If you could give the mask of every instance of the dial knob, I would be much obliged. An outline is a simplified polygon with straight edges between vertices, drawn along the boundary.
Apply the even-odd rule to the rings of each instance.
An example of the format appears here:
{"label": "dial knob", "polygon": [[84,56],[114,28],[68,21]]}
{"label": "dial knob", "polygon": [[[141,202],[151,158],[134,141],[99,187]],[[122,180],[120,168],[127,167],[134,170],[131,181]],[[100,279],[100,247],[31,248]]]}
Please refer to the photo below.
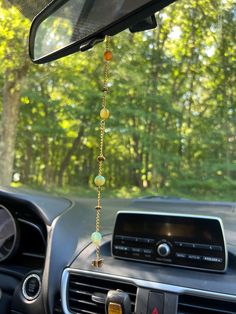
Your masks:
{"label": "dial knob", "polygon": [[157,253],[162,257],[167,257],[170,253],[171,249],[169,245],[167,243],[163,243],[159,245],[158,245],[157,249]]}

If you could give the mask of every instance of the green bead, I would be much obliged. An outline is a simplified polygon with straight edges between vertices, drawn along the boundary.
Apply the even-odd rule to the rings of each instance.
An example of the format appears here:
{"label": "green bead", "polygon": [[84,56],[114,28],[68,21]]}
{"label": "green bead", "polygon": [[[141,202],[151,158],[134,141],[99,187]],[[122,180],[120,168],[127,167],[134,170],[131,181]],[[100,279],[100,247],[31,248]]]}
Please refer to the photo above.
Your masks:
{"label": "green bead", "polygon": [[102,238],[102,237],[101,233],[97,232],[93,232],[91,236],[91,240],[96,246],[101,244]]}
{"label": "green bead", "polygon": [[99,187],[104,185],[105,183],[105,178],[103,176],[99,175],[97,176],[96,176],[94,181],[96,186],[98,186]]}

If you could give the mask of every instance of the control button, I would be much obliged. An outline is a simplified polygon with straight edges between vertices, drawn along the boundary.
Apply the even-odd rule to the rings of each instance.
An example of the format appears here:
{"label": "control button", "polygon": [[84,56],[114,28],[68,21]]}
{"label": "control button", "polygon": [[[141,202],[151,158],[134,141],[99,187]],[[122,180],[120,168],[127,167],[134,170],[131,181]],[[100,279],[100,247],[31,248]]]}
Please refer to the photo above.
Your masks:
{"label": "control button", "polygon": [[200,249],[209,250],[210,249],[210,245],[202,244],[195,244],[195,248]]}
{"label": "control button", "polygon": [[219,252],[223,250],[222,247],[222,246],[213,245],[203,244],[194,244],[195,248],[197,249],[201,249],[215,251],[219,251]]}
{"label": "control button", "polygon": [[131,250],[129,249],[131,248],[127,247],[124,246],[122,250],[125,252],[127,252]]}
{"label": "control button", "polygon": [[160,256],[165,257],[167,257],[170,253],[171,249],[170,251],[170,247],[167,243],[164,243],[160,244],[157,248],[157,252]]}
{"label": "control button", "polygon": [[118,245],[114,246],[115,249],[121,251],[125,251],[126,252],[130,251],[130,248],[125,246],[119,246]]}
{"label": "control button", "polygon": [[203,256],[203,260],[209,262],[222,263],[223,259],[221,258],[215,257]]}
{"label": "control button", "polygon": [[178,247],[183,247],[183,243],[181,242],[175,241],[175,245]]}
{"label": "control button", "polygon": [[144,253],[143,257],[148,259],[152,258],[153,254],[154,251],[151,249],[143,249],[143,253]]}
{"label": "control button", "polygon": [[201,260],[201,256],[189,254],[188,257],[188,259],[195,260]]}
{"label": "control button", "polygon": [[187,248],[195,248],[195,244],[194,243],[190,243],[184,242],[183,243],[182,247]]}
{"label": "control button", "polygon": [[139,238],[139,242],[142,243],[146,243],[146,239],[144,238]]}
{"label": "control button", "polygon": [[131,251],[134,253],[142,253],[143,249],[139,248],[131,248]]}
{"label": "control button", "polygon": [[186,258],[187,256],[187,254],[181,253],[177,253],[174,255],[178,258]]}
{"label": "control button", "polygon": [[149,249],[144,249],[143,252],[145,254],[152,254],[153,252],[153,250]]}
{"label": "control button", "polygon": [[212,245],[209,247],[210,250],[215,251],[222,252],[223,249],[222,246]]}
{"label": "control button", "polygon": [[22,288],[22,293],[25,298],[26,299],[30,301],[35,299],[39,296],[41,289],[41,278],[36,274],[31,274],[27,276],[23,283]]}
{"label": "control button", "polygon": [[179,247],[186,248],[195,248],[196,245],[193,243],[181,242],[175,241],[175,245]]}
{"label": "control button", "polygon": [[149,240],[145,238],[138,238],[138,242],[141,243],[149,243],[147,241]]}
{"label": "control button", "polygon": [[143,240],[143,238],[135,237],[127,236],[123,236],[123,240],[131,242],[141,243],[145,243]]}
{"label": "control button", "polygon": [[148,244],[152,244],[156,242],[155,241],[154,239],[146,238],[142,238],[142,243]]}
{"label": "control button", "polygon": [[132,242],[136,240],[134,239],[136,238],[128,236],[124,236],[123,239],[123,240]]}
{"label": "control button", "polygon": [[159,293],[151,292],[149,292],[148,303],[148,309],[147,314],[163,314],[164,299],[163,294]]}

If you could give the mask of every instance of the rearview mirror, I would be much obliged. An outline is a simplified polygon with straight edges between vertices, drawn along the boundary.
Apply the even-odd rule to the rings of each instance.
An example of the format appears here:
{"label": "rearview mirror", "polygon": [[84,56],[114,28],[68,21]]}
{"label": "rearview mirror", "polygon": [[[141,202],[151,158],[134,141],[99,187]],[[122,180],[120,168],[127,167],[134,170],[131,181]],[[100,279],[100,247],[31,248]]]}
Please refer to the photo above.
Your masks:
{"label": "rearview mirror", "polygon": [[77,51],[83,51],[92,47],[97,43],[103,40],[106,34],[112,36],[128,28],[135,30],[135,25],[151,16],[156,12],[160,10],[175,0],[89,0],[54,0],[36,16],[32,23],[30,32],[29,51],[32,61],[36,63],[45,63],[73,53]]}

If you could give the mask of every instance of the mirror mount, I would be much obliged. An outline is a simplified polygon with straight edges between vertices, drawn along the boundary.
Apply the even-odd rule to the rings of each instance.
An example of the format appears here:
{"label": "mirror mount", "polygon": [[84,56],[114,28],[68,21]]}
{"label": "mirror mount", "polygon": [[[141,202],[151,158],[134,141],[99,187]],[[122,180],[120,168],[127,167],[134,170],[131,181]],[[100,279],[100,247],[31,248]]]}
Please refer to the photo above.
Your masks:
{"label": "mirror mount", "polygon": [[106,36],[98,36],[98,37],[90,39],[90,40],[84,43],[80,46],[80,51],[83,52],[92,48],[97,44],[103,41],[104,41],[105,37]]}
{"label": "mirror mount", "polygon": [[[156,28],[157,26],[155,15],[153,15],[149,17],[143,20],[142,20],[136,24],[135,24],[129,28],[130,32],[133,33],[139,32],[147,30]],[[105,37],[106,36],[97,36],[99,37],[93,38],[84,43],[80,46],[80,51],[83,52],[87,50],[91,49],[97,44],[104,41]]]}
{"label": "mirror mount", "polygon": [[130,32],[133,33],[147,30],[156,28],[157,27],[157,23],[156,20],[155,15],[150,15],[152,16],[145,18],[147,19],[142,20],[136,24],[135,24],[130,27],[129,28]]}

